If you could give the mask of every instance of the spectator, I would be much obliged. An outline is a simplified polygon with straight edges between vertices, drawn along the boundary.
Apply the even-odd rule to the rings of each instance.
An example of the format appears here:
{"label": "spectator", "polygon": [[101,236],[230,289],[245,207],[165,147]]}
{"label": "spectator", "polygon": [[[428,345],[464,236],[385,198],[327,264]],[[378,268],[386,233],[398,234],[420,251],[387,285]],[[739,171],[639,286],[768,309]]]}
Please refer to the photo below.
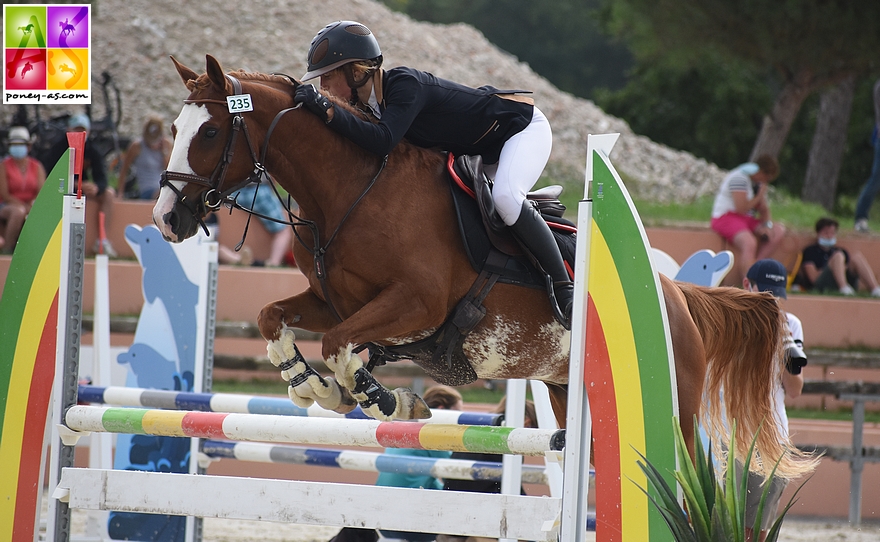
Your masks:
{"label": "spectator", "polygon": [[[96,204],[99,214],[103,213],[107,224],[111,221],[116,194],[114,189],[108,185],[104,158],[96,147],[89,141],[87,137],[83,153],[82,177],[83,181],[83,193],[87,200]],[[68,119],[68,130],[72,132],[88,132],[90,128],[90,121],[87,115],[81,114],[75,114]],[[60,140],[48,151],[46,164],[54,165],[60,159],[69,146],[66,137]],[[96,254],[102,251],[110,257],[116,257],[117,254],[108,238],[103,240],[103,246],[101,246],[101,239],[97,238],[93,250]],[[98,224],[93,224],[94,229],[98,232]]]}
{"label": "spectator", "polygon": [[252,251],[247,245],[243,246],[238,252],[219,242],[219,222],[216,213],[210,213],[204,220],[209,232],[208,241],[214,241],[218,243],[218,263],[222,264],[244,266],[253,266],[255,262]]}
{"label": "spectator", "polygon": [[[789,434],[788,420],[784,402],[786,397],[793,399],[800,396],[804,383],[802,369],[808,362],[803,351],[803,329],[800,320],[793,314],[786,312],[787,328],[785,359],[785,370],[781,371],[773,387],[773,402],[775,407],[773,421],[779,426],[781,436],[785,438]],[[770,292],[782,302],[786,299],[787,272],[784,266],[776,260],[765,259],[757,262],[749,269],[743,283],[743,288],[752,292]],[[755,540],[753,527],[764,488],[765,477],[750,472],[747,484],[745,519],[747,542]],[[781,495],[787,484],[787,480],[774,477],[770,484],[761,519],[761,530],[757,540],[764,542],[768,530],[776,518]],[[742,475],[742,464],[737,460],[737,479]],[[740,438],[751,438],[750,434]]]}
{"label": "spectator", "polygon": [[[376,482],[377,486],[412,488],[443,489],[443,482],[431,476],[418,476],[401,473],[383,473],[379,474]],[[437,409],[462,410],[463,404],[461,394],[451,387],[438,385],[427,389],[423,395],[423,399],[430,408]],[[379,540],[377,532],[372,529],[343,528],[330,542],[374,542]],[[436,534],[409,532],[386,531],[381,531],[383,537],[395,539],[404,542],[426,542],[435,540]],[[385,454],[394,455],[441,458],[449,458],[452,452],[416,449],[398,449],[390,448],[385,450]]]}
{"label": "spectator", "polygon": [[287,223],[290,219],[285,216],[286,212],[270,186],[266,185],[249,184],[240,190],[236,195],[238,203],[246,209],[251,209],[257,214],[264,227],[273,236],[269,258],[264,262],[264,266],[275,267],[283,265],[286,254],[290,248],[292,237],[292,229]]}
{"label": "spectator", "polygon": [[869,232],[868,221],[869,212],[875,197],[880,190],[880,133],[880,88],[880,79],[878,79],[873,88],[873,99],[875,115],[875,124],[872,138],[872,142],[874,149],[873,160],[871,172],[867,181],[863,188],[857,201],[855,217],[855,230],[859,232]]}
{"label": "spectator", "polygon": [[735,285],[741,280],[755,261],[770,256],[785,236],[785,228],[780,224],[773,224],[767,192],[772,181],[778,176],[779,166],[775,158],[763,154],[753,163],[743,164],[734,169],[725,177],[715,198],[712,213],[711,228],[731,245],[735,254],[735,273],[731,275]]}
{"label": "spectator", "polygon": [[0,223],[4,228],[1,246],[4,252],[12,253],[16,245],[26,217],[46,179],[45,169],[40,162],[29,156],[31,145],[31,137],[26,127],[11,127],[8,137],[9,156],[3,158],[3,166],[0,170]]}
{"label": "spectator", "polygon": [[158,116],[149,116],[144,124],[141,138],[132,142],[124,154],[117,184],[124,196],[148,200],[156,199],[160,188],[159,184],[162,172],[166,169],[173,145],[171,140],[164,135],[164,121]]}
{"label": "spectator", "polygon": [[803,250],[801,267],[798,272],[797,281],[798,285],[805,290],[814,289],[821,292],[830,291],[838,291],[844,295],[854,295],[861,281],[873,297],[880,297],[880,288],[874,273],[863,254],[858,251],[849,252],[837,244],[838,222],[834,219],[825,217],[818,220],[815,226],[817,237],[816,242]]}

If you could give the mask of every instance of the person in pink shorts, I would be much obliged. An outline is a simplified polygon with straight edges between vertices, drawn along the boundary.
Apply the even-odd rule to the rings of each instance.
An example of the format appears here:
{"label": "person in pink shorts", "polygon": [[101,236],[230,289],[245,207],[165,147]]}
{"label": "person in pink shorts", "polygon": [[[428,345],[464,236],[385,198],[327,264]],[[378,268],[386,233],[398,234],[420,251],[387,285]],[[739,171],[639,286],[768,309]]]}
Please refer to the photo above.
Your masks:
{"label": "person in pink shorts", "polygon": [[723,181],[714,201],[712,212],[711,228],[731,245],[735,256],[735,266],[728,278],[734,284],[739,284],[749,268],[758,260],[770,257],[783,238],[786,230],[783,225],[773,223],[767,194],[769,185],[779,174],[779,166],[777,160],[769,155],[762,155],[754,162],[745,163],[730,171]]}

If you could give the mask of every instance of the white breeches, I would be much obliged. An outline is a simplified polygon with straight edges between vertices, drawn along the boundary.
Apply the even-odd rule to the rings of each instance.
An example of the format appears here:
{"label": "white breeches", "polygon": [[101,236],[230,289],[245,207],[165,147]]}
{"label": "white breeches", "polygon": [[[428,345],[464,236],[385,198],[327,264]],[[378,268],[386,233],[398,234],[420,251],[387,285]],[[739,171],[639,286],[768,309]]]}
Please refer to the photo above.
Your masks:
{"label": "white breeches", "polygon": [[552,145],[552,132],[548,120],[538,108],[534,107],[532,120],[526,128],[506,141],[500,154],[499,163],[484,167],[490,178],[494,168],[494,185],[492,193],[495,206],[503,221],[509,226],[514,224],[520,215],[525,196],[536,184],[549,158]]}

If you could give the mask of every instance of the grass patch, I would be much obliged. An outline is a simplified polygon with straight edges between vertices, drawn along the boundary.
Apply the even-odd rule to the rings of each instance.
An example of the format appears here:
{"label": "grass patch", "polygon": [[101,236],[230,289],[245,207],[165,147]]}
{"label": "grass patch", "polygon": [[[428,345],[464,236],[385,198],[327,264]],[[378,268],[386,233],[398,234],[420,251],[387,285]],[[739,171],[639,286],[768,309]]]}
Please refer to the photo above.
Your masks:
{"label": "grass patch", "polygon": [[246,381],[234,380],[214,380],[212,383],[212,391],[216,393],[230,393],[252,395],[277,395],[286,396],[287,392],[287,385],[280,378],[276,381],[272,381],[264,379],[255,379]]}
{"label": "grass patch", "polygon": [[[229,380],[214,380],[213,385],[213,392],[220,393],[232,393],[250,395],[273,395],[282,396],[286,395],[286,387],[282,381],[275,382],[268,380],[254,379],[249,381]],[[503,381],[498,381],[498,386],[494,389],[489,389],[480,384],[457,388],[461,394],[465,403],[474,404],[497,404],[503,397],[505,393]],[[835,421],[852,421],[852,409],[826,410],[822,409],[788,408],[787,412],[790,419],[801,419]],[[865,412],[865,421],[869,423],[880,423],[880,412],[869,412]],[[528,399],[532,399],[530,391],[527,395]]]}
{"label": "grass patch", "polygon": [[[790,230],[813,232],[816,220],[829,215],[839,221],[841,232],[853,231],[854,202],[842,196],[834,212],[830,213],[818,204],[805,202],[783,190],[771,187],[771,208],[773,220],[782,223]],[[642,222],[647,226],[664,226],[686,224],[708,227],[711,217],[711,211],[714,200],[714,195],[702,197],[692,201],[679,201],[668,203],[662,203],[649,200],[633,199]],[[560,199],[567,209],[566,218],[575,221],[577,216],[578,203],[582,196],[582,188],[573,183],[567,183]]]}
{"label": "grass patch", "polygon": [[[852,410],[848,409],[829,410],[821,409],[787,408],[787,414],[789,419],[802,419],[832,421],[852,421]],[[880,423],[880,412],[875,412],[867,411],[865,414],[865,422],[874,423]]]}
{"label": "grass patch", "polygon": [[[852,214],[830,213],[817,204],[805,202],[782,191],[774,191],[771,195],[771,210],[774,221],[783,223],[789,230],[802,231],[814,231],[815,222],[822,217],[831,216],[840,222],[841,231],[850,231],[853,227]],[[680,223],[692,223],[708,226],[711,219],[711,210],[715,196],[707,196],[691,202],[677,202],[666,204],[636,199],[635,204],[643,223],[649,226],[657,226]]]}
{"label": "grass patch", "polygon": [[[458,389],[462,396],[464,402],[469,403],[490,404],[495,405],[499,403],[506,393],[502,382],[499,387],[493,390],[480,386],[471,386],[459,388]],[[530,393],[526,396],[531,399]]]}
{"label": "grass patch", "polygon": [[[245,380],[224,379],[222,380],[214,380],[212,384],[212,391],[216,393],[229,393],[249,395],[269,395],[286,396],[287,388],[284,382],[280,380],[257,379]],[[498,381],[498,386],[494,389],[489,389],[482,385],[482,380],[478,384],[457,388],[461,394],[465,403],[496,404],[504,397],[505,390],[504,381]],[[530,391],[526,398],[532,399]]]}

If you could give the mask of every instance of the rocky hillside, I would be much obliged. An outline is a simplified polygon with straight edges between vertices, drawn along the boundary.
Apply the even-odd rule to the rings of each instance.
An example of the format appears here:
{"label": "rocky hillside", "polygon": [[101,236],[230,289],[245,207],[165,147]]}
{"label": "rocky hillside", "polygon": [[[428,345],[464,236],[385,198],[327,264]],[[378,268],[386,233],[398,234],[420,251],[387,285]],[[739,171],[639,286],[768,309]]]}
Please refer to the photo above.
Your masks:
{"label": "rocky hillside", "polygon": [[121,129],[125,134],[139,134],[142,116],[155,111],[171,121],[176,117],[186,92],[167,56],[172,55],[198,72],[204,71],[205,53],[215,56],[227,70],[241,69],[264,72],[282,72],[298,77],[305,71],[305,59],[310,40],[319,29],[332,20],[351,19],[364,23],[377,35],[385,55],[385,66],[408,65],[473,86],[491,84],[501,88],[533,89],[537,103],[550,120],[555,135],[549,171],[556,178],[583,179],[587,134],[618,132],[622,134],[611,156],[617,168],[630,179],[629,188],[636,195],[664,201],[689,199],[715,191],[723,172],[714,165],[635,135],[624,121],[605,114],[591,102],[562,92],[517,59],[491,45],[481,33],[466,25],[439,25],[417,22],[372,0],[252,0],[245,2],[158,0],[98,0],[92,22],[92,74],[110,70],[125,98],[125,116]]}

